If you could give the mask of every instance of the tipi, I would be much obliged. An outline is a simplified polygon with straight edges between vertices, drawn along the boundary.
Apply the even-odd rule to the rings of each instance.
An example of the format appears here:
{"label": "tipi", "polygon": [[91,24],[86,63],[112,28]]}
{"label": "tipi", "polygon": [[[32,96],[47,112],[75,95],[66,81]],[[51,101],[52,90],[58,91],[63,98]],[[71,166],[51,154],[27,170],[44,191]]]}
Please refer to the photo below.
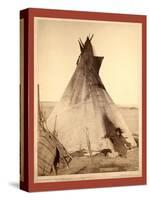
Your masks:
{"label": "tipi", "polygon": [[132,146],[136,146],[136,143],[130,131],[117,107],[109,95],[99,75],[99,70],[104,57],[100,57],[94,56],[94,54],[91,42],[92,37],[88,37],[83,45],[81,40],[78,41],[80,46],[81,52],[79,57],[77,61],[77,66],[75,71],[60,101],[56,106],[50,115],[47,121],[47,126],[52,133],[55,126],[55,132],[58,139],[64,146],[68,152],[72,152],[79,151],[83,149],[88,150],[87,141],[87,137],[90,142],[90,147],[93,153],[95,151],[100,151],[104,149],[110,149],[114,152],[114,147],[111,141],[107,136],[111,131],[111,135],[118,126],[123,131],[123,135],[126,139]]}

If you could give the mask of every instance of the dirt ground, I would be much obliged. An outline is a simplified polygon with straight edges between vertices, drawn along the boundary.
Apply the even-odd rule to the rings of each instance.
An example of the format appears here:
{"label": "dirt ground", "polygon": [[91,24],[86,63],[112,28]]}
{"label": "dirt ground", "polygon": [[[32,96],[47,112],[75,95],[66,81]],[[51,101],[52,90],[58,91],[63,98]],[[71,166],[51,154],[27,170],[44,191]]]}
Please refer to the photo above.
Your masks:
{"label": "dirt ground", "polygon": [[128,171],[134,171],[138,170],[139,166],[138,162],[139,158],[139,150],[140,149],[136,148],[134,149],[133,149],[127,153],[127,158],[119,157],[113,158],[109,158],[104,156],[100,154],[98,154],[92,157],[92,159],[89,158],[91,157],[85,156],[73,156],[72,160],[69,165],[69,169],[66,168],[66,167],[62,169],[57,169],[57,173],[58,175],[67,174],[78,174],[97,173],[113,172]]}

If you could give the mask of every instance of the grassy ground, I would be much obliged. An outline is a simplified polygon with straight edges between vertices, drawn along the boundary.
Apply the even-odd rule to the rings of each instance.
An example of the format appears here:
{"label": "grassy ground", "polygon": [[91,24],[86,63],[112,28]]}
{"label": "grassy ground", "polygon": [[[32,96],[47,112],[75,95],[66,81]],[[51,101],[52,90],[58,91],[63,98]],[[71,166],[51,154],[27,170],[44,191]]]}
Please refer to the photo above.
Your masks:
{"label": "grassy ground", "polygon": [[97,173],[113,172],[128,171],[134,171],[138,170],[139,165],[138,162],[139,158],[138,153],[138,148],[135,148],[135,149],[129,152],[128,151],[127,158],[118,157],[116,158],[109,158],[104,156],[100,154],[93,156],[91,160],[89,157],[79,157],[77,156],[73,157],[72,161],[70,162],[69,169],[66,168],[66,167],[62,169],[58,169],[57,172],[59,175],[64,174],[78,174]]}

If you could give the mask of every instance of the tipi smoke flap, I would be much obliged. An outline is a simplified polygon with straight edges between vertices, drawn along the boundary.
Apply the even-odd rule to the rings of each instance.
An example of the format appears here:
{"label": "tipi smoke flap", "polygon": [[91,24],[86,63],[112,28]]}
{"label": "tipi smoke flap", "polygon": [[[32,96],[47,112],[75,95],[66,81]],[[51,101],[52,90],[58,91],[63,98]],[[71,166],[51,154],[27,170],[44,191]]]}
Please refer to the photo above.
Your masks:
{"label": "tipi smoke flap", "polygon": [[91,42],[92,37],[87,37],[84,45],[80,39],[79,44],[81,52],[77,61],[77,66],[75,71],[60,101],[56,106],[52,112],[47,120],[47,126],[52,133],[55,126],[55,133],[59,140],[64,146],[68,152],[72,152],[79,151],[83,149],[88,150],[87,137],[90,143],[90,148],[92,152],[96,151],[100,151],[104,149],[111,149],[111,152],[115,150],[114,144],[112,142],[109,136],[115,134],[115,130],[119,128],[122,132],[122,135],[131,146],[132,147],[136,146],[136,143],[133,137],[131,132],[125,122],[121,114],[111,98],[108,93],[99,75],[99,70],[103,61],[104,57],[95,56],[93,50]]}

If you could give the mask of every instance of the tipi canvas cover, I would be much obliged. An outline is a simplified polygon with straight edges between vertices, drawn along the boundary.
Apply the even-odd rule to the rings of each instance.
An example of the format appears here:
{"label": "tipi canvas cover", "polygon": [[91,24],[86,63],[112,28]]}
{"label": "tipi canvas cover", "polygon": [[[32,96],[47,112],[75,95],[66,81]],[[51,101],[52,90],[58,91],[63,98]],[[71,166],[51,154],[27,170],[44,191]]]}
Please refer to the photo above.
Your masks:
{"label": "tipi canvas cover", "polygon": [[99,71],[102,61],[104,57],[100,57],[94,56],[94,54],[91,42],[92,36],[90,39],[88,36],[84,44],[83,44],[81,40],[79,42],[81,53],[77,61],[77,66],[75,71],[60,101],[56,106],[50,115],[47,121],[47,125],[50,131],[53,132],[55,127],[55,133],[59,140],[69,152],[79,151],[83,149],[88,150],[87,139],[90,143],[90,147],[93,153],[95,151],[100,151],[104,149],[110,149],[114,152],[114,147],[107,135],[112,134],[118,126],[123,132],[122,134],[131,145],[132,147],[136,145],[135,141],[130,131],[117,107],[107,92],[106,88],[103,84],[99,75]]}

